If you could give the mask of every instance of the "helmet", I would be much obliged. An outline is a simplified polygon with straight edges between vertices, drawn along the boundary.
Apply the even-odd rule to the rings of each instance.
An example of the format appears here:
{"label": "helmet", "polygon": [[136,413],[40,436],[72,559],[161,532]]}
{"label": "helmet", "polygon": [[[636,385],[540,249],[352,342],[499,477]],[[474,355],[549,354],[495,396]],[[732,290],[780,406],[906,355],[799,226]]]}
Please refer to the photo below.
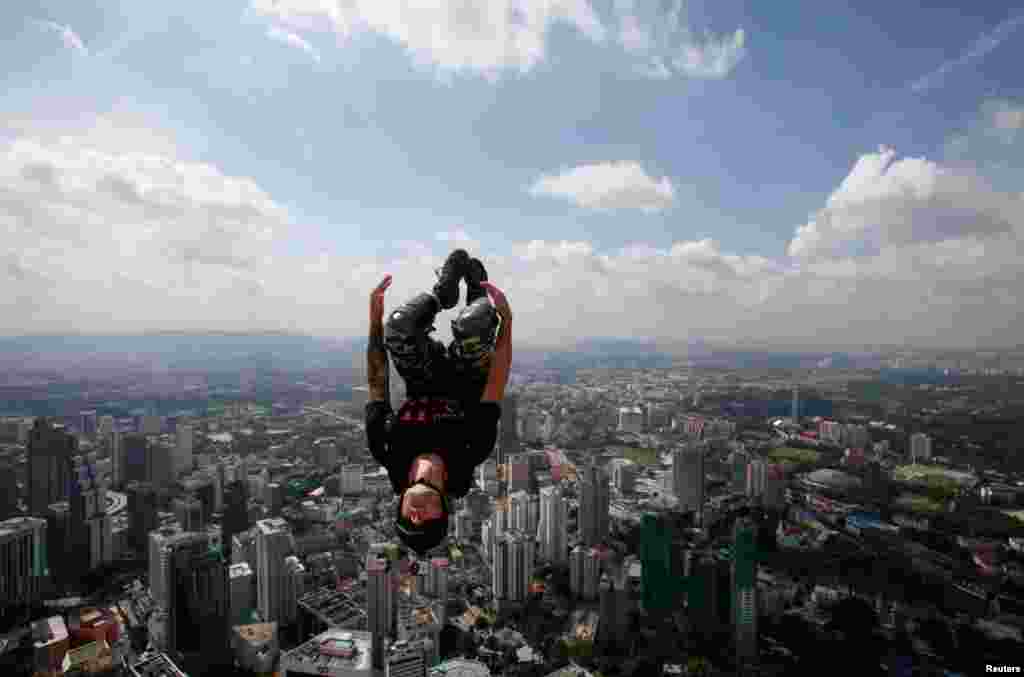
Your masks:
{"label": "helmet", "polygon": [[[442,542],[448,533],[450,504],[447,497],[443,492],[439,492],[441,497],[442,509],[440,517],[418,524],[414,524],[402,515],[401,510],[404,497],[404,491],[397,502],[395,524],[396,532],[405,545],[421,556]],[[431,485],[421,480],[420,483]]]}

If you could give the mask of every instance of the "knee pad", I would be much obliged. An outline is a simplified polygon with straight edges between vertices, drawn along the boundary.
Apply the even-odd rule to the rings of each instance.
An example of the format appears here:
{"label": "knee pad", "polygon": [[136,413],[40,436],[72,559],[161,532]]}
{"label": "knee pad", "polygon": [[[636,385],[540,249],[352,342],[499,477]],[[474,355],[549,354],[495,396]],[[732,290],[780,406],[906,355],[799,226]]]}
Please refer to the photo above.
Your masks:
{"label": "knee pad", "polygon": [[499,318],[497,312],[487,299],[483,299],[466,307],[451,324],[454,341],[452,348],[455,356],[468,359],[478,358],[492,351],[495,345],[499,323]]}

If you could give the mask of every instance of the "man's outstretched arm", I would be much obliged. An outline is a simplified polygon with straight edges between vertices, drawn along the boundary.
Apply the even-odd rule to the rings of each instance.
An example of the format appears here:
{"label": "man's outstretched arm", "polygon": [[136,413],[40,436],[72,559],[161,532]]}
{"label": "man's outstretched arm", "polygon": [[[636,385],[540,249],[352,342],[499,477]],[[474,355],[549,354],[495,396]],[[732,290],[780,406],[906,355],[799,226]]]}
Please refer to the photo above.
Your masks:
{"label": "man's outstretched arm", "polygon": [[389,363],[387,353],[384,345],[383,308],[384,295],[392,280],[391,276],[387,275],[371,294],[370,302],[369,337],[367,349],[367,373],[370,402],[390,402],[389,383]]}
{"label": "man's outstretched arm", "polygon": [[501,318],[501,327],[496,342],[494,355],[492,357],[488,378],[481,401],[486,402],[499,402],[503,400],[510,373],[512,354],[511,341],[512,315],[508,301],[504,293],[496,286],[486,281],[481,283],[488,292],[497,312]]}
{"label": "man's outstretched arm", "polygon": [[392,413],[389,388],[389,363],[383,337],[383,298],[392,278],[388,274],[371,294],[370,300],[369,337],[367,349],[367,373],[369,396],[365,411],[365,425],[368,447],[373,457],[384,466],[387,449],[387,422]]}

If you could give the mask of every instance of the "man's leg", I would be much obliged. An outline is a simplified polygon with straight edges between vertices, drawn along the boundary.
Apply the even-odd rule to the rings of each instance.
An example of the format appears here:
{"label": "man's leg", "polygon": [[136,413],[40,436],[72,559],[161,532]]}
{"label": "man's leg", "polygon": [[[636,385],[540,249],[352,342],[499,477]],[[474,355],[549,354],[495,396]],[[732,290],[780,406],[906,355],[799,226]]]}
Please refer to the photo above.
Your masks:
{"label": "man's leg", "polygon": [[433,329],[433,322],[440,309],[440,304],[433,294],[422,292],[389,314],[385,324],[385,344],[399,374],[406,383],[407,398],[411,398],[430,395],[434,384],[442,377],[447,359],[443,343],[430,338],[429,334]]}
{"label": "man's leg", "polygon": [[469,256],[464,250],[456,249],[447,258],[432,293],[421,293],[390,314],[385,325],[385,344],[399,374],[406,383],[408,398],[440,394],[449,379],[446,349],[442,343],[430,338],[429,334],[433,329],[433,321],[439,311],[456,306],[459,296],[459,282],[465,275],[469,267]]}
{"label": "man's leg", "polygon": [[487,273],[479,259],[473,259],[466,277],[467,289],[467,305],[452,323],[453,340],[448,349],[453,376],[463,399],[479,402],[485,389],[499,324],[499,317],[486,292],[479,283],[487,280]]}

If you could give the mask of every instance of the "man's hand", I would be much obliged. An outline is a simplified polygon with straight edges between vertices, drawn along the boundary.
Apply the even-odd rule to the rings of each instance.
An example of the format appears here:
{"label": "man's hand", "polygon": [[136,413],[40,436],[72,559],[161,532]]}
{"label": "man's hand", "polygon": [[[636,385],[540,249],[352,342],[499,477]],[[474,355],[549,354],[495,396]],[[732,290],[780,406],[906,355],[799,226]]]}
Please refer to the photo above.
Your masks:
{"label": "man's hand", "polygon": [[502,290],[493,284],[487,281],[481,281],[480,284],[488,293],[493,305],[501,317],[503,322],[506,323],[512,319],[512,314],[508,300],[506,296]]}
{"label": "man's hand", "polygon": [[383,320],[384,306],[384,296],[393,279],[391,274],[386,274],[382,280],[374,289],[370,295],[370,314],[369,316],[371,327],[378,324],[382,324]]}

